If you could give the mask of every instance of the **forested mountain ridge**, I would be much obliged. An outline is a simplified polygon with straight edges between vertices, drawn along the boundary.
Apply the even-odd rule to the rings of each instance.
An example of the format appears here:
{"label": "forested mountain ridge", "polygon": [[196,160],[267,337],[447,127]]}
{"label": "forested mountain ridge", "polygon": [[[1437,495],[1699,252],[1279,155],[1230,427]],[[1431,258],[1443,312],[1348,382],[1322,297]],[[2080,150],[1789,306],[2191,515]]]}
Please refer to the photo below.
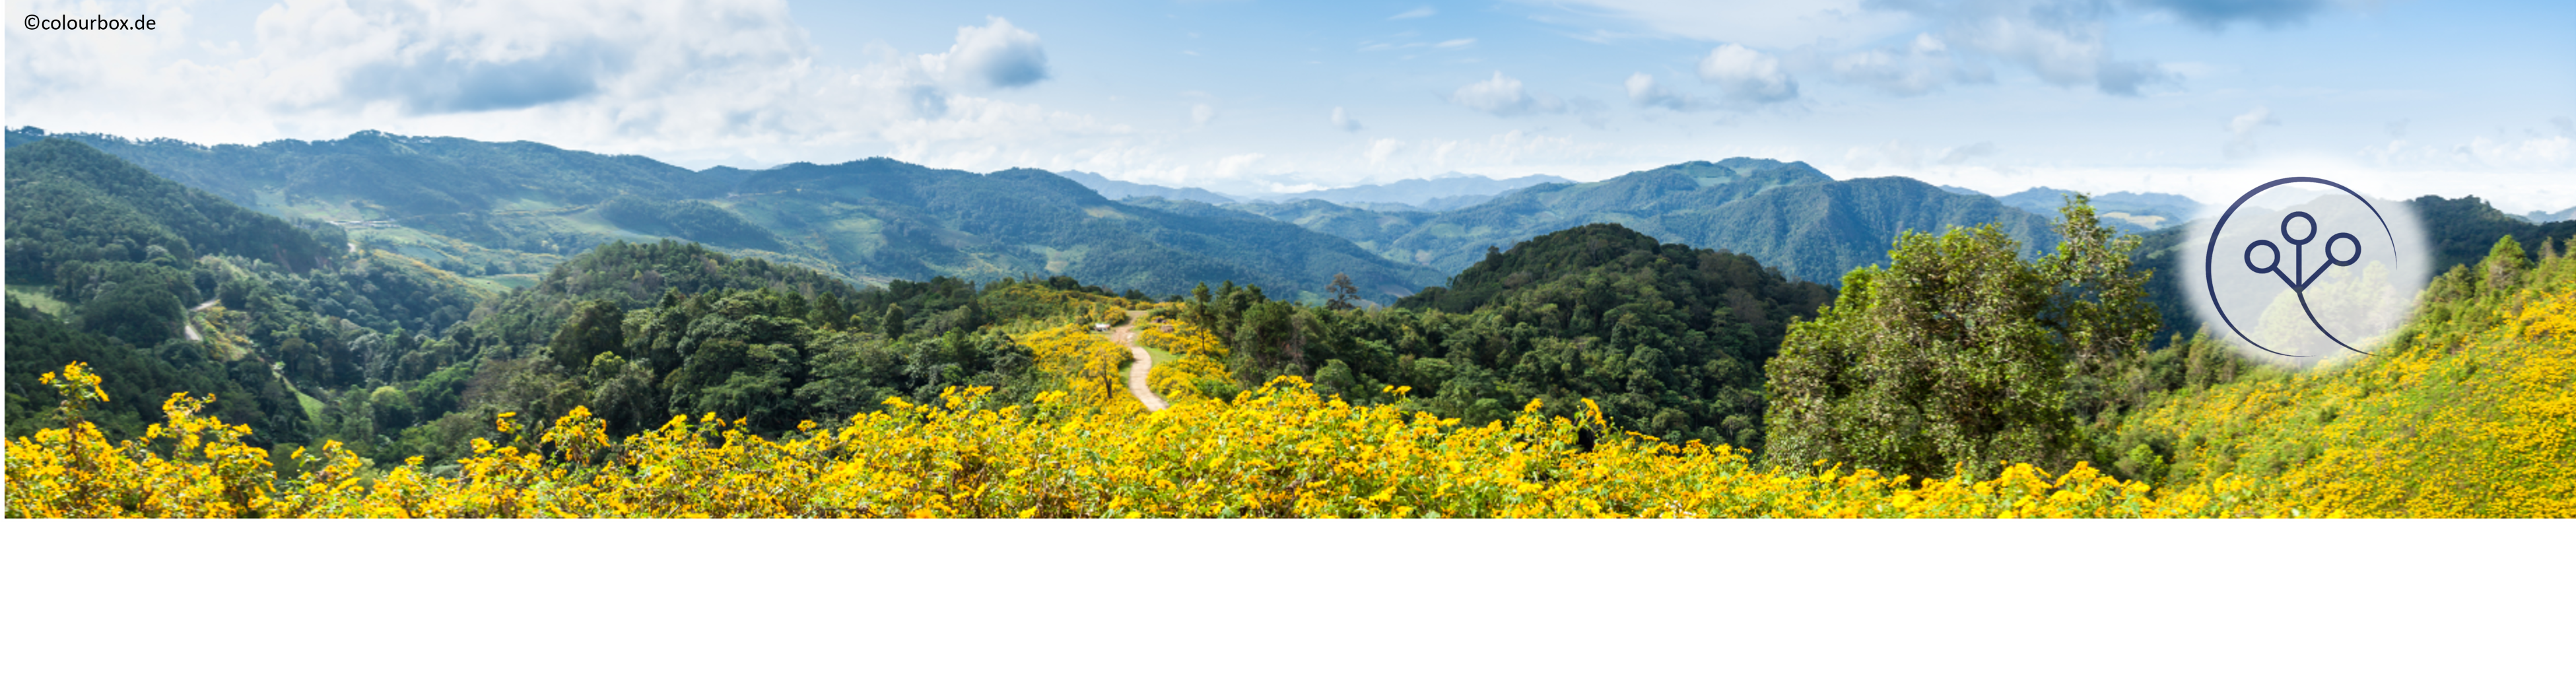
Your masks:
{"label": "forested mountain ridge", "polygon": [[[1428,268],[1384,260],[1346,242],[1259,218],[1182,216],[1116,204],[1065,178],[1035,169],[982,173],[931,169],[878,157],[827,166],[800,162],[755,172],[723,167],[694,172],[636,156],[607,156],[525,142],[501,143],[363,132],[335,141],[203,146],[165,140],[142,142],[89,134],[61,135],[127,158],[155,172],[274,214],[346,222],[355,237],[462,275],[513,287],[572,255],[607,242],[678,238],[819,269],[862,283],[947,276],[982,280],[1067,274],[1098,284],[1168,296],[1200,282],[1236,281],[1311,300],[1335,274],[1348,274],[1368,298],[1389,300],[1440,279]],[[42,129],[9,130],[12,146],[45,137]]]}
{"label": "forested mountain ridge", "polygon": [[1259,285],[1290,296],[1320,300],[1323,287],[1337,274],[1347,274],[1366,297],[1384,302],[1439,280],[1440,274],[1426,267],[1384,260],[1349,242],[1276,221],[1227,212],[1174,213],[1113,202],[1066,178],[1041,170],[1017,169],[985,174],[933,169],[876,157],[837,165],[790,164],[759,172],[741,184],[739,196],[718,202],[805,252],[854,275],[917,279],[943,275],[972,280],[1065,275],[1110,288],[1134,288],[1156,296],[1180,293],[1199,283],[1230,281]]}
{"label": "forested mountain ridge", "polygon": [[[1905,177],[1836,181],[1803,163],[1734,157],[1720,162],[1687,162],[1586,184],[1549,183],[1516,190],[1479,205],[1445,212],[1373,211],[1312,200],[1273,205],[1228,205],[1223,208],[1258,213],[1348,239],[1387,258],[1419,262],[1444,271],[1461,271],[1495,251],[1536,236],[1596,222],[1614,222],[1663,241],[1748,254],[1795,278],[1833,285],[1850,269],[1886,261],[1886,245],[1901,231],[1937,231],[1995,221],[2033,254],[2055,244],[2048,219],[2004,205],[1990,196],[1957,194]],[[1135,203],[1186,212],[1201,212],[1183,202],[1140,200]]]}
{"label": "forested mountain ridge", "polygon": [[[169,139],[138,141],[97,134],[53,134],[123,157],[171,180],[210,192],[234,203],[278,215],[337,220],[368,220],[512,209],[538,209],[600,203],[619,195],[666,199],[719,197],[750,172],[726,167],[692,171],[639,156],[590,154],[526,141],[498,143],[447,137],[417,137],[362,130],[342,139],[317,141],[282,139],[251,146],[232,144],[205,146]],[[12,129],[7,133],[10,148],[47,136],[43,130]]]}
{"label": "forested mountain ridge", "polygon": [[1115,180],[1095,173],[1072,170],[1056,172],[1110,199],[1121,200],[1133,197],[1154,197],[1178,200],[1187,200],[1213,204],[1228,204],[1237,201],[1231,197],[1199,188],[1176,188]]}

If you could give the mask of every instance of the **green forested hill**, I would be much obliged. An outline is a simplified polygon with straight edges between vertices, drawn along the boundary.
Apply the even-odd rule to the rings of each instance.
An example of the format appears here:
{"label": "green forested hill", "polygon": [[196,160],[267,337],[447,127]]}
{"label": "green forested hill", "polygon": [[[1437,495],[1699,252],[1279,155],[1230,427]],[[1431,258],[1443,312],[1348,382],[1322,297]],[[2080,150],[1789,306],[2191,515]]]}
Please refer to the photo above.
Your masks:
{"label": "green forested hill", "polygon": [[1693,438],[1757,447],[1762,443],[1762,364],[1775,353],[1792,318],[1813,315],[1834,293],[1823,285],[1790,279],[1749,256],[1665,243],[1615,224],[1594,224],[1539,236],[1486,258],[1457,275],[1454,289],[1431,288],[1390,308],[1337,310],[1270,301],[1256,288],[1223,288],[1196,295],[1185,313],[1230,342],[1234,373],[1246,387],[1279,375],[1306,376],[1324,390],[1354,401],[1393,401],[1383,386],[1410,386],[1408,405],[1478,423],[1495,420],[1536,397],[1559,415],[1576,415],[1587,397],[1625,428],[1676,439]]}
{"label": "green forested hill", "polygon": [[373,251],[352,251],[339,230],[326,225],[305,227],[235,206],[214,195],[175,183],[118,158],[69,140],[49,139],[18,145],[7,154],[9,312],[6,371],[11,430],[41,423],[40,404],[51,396],[37,376],[71,361],[88,361],[120,387],[97,420],[111,429],[133,431],[160,418],[159,404],[172,391],[213,394],[227,420],[257,421],[263,443],[301,443],[310,432],[308,398],[335,388],[402,376],[401,354],[427,335],[465,318],[480,298],[464,281],[404,257]]}

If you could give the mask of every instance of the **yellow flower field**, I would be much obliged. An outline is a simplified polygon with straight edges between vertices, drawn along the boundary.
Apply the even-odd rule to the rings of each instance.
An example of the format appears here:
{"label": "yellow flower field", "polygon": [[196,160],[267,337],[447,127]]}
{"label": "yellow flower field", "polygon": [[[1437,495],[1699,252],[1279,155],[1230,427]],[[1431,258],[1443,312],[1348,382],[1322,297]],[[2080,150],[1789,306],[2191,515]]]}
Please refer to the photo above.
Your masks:
{"label": "yellow flower field", "polygon": [[1220,340],[1168,319],[1141,327],[1140,342],[1181,355],[1155,383],[1175,405],[1149,414],[1124,390],[1121,347],[1079,325],[1020,335],[1065,387],[1026,405],[999,405],[980,390],[950,391],[933,403],[890,400],[884,410],[767,439],[709,415],[618,440],[581,408],[537,434],[504,413],[452,476],[432,474],[418,463],[377,469],[336,443],[275,455],[241,442],[249,431],[197,413],[206,401],[175,395],[163,406],[168,420],[138,439],[108,440],[81,415],[107,395],[81,363],[44,378],[61,393],[60,426],[6,442],[7,517],[1965,517],[2273,517],[2576,516],[2576,284],[2564,258],[2544,263],[2540,283],[2494,299],[2469,330],[2425,336],[2391,355],[2316,373],[2250,380],[2172,396],[2126,422],[2187,439],[2176,484],[2155,488],[2079,466],[2061,475],[2015,465],[1984,481],[1928,480],[1827,467],[1765,467],[1730,447],[1671,442],[1615,430],[1587,400],[1580,420],[1542,415],[1535,401],[1509,420],[1475,427],[1390,405],[1350,405],[1289,377],[1223,401],[1197,395],[1188,383],[1225,376]]}

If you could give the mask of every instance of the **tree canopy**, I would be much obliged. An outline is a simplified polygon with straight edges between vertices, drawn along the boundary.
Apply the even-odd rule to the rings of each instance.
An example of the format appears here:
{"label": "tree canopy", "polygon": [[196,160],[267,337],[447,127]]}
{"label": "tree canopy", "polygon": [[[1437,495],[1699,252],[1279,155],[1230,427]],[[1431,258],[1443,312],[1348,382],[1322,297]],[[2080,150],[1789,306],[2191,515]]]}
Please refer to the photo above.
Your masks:
{"label": "tree canopy", "polygon": [[2150,337],[2159,320],[2143,298],[2147,273],[2129,271],[2126,253],[2139,242],[2136,236],[2113,238],[2081,195],[2070,197],[2056,226],[2061,240],[2055,252],[2034,262],[2017,257],[2020,246],[1991,224],[1938,234],[1908,232],[1898,238],[1888,267],[1869,266],[1845,275],[1841,296],[1812,321],[1795,323],[1768,369],[1770,461],[1783,464],[1836,463],[1922,477],[1990,473],[2013,461],[2059,470],[2091,457],[2088,437],[2081,435],[2069,378],[2110,370]]}

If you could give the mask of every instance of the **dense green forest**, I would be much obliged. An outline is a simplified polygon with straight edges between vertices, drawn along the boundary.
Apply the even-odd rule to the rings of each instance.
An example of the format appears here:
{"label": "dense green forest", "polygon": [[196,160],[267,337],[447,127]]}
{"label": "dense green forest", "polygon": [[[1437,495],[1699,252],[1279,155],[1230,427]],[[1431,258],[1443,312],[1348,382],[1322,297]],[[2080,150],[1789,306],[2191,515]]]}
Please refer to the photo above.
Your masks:
{"label": "dense green forest", "polygon": [[1628,429],[1675,438],[1698,438],[1758,446],[1763,405],[1761,364],[1774,353],[1792,318],[1811,315],[1833,295],[1827,286],[1787,279],[1749,256],[1662,243],[1616,224],[1595,224],[1536,237],[1506,252],[1496,251],[1455,277],[1452,288],[1432,287],[1385,310],[1337,309],[1269,300],[1257,286],[1197,290],[1180,314],[1230,340],[1232,366],[1245,386],[1279,375],[1297,375],[1353,401],[1393,401],[1384,386],[1412,387],[1408,405],[1477,423],[1500,419],[1532,399],[1544,400],[1550,411],[1570,415],[1588,397]]}
{"label": "dense green forest", "polygon": [[34,382],[39,374],[73,360],[92,361],[106,374],[124,376],[105,425],[130,432],[158,418],[160,400],[173,391],[218,393],[220,405],[243,421],[257,420],[263,440],[292,444],[309,438],[308,409],[293,382],[324,388],[399,374],[398,347],[421,333],[464,319],[479,299],[453,278],[399,257],[350,252],[343,234],[328,226],[304,227],[235,206],[213,195],[175,184],[121,160],[69,140],[46,140],[11,148],[7,158],[9,284],[7,390],[12,431],[35,425],[51,390]]}
{"label": "dense green forest", "polygon": [[657,426],[674,417],[713,413],[765,434],[781,433],[806,420],[832,421],[881,407],[888,396],[930,400],[946,387],[991,386],[1006,400],[1025,400],[1046,383],[1031,369],[1031,352],[1011,340],[1004,330],[1062,310],[1018,289],[1031,286],[1108,300],[1110,291],[1061,277],[976,283],[944,277],[866,289],[802,268],[725,255],[702,246],[668,241],[652,244],[613,243],[574,257],[535,286],[491,301],[422,353],[426,373],[344,392],[318,423],[379,460],[421,456],[434,464],[453,457],[500,412],[521,412],[535,426],[584,406],[621,436]]}

